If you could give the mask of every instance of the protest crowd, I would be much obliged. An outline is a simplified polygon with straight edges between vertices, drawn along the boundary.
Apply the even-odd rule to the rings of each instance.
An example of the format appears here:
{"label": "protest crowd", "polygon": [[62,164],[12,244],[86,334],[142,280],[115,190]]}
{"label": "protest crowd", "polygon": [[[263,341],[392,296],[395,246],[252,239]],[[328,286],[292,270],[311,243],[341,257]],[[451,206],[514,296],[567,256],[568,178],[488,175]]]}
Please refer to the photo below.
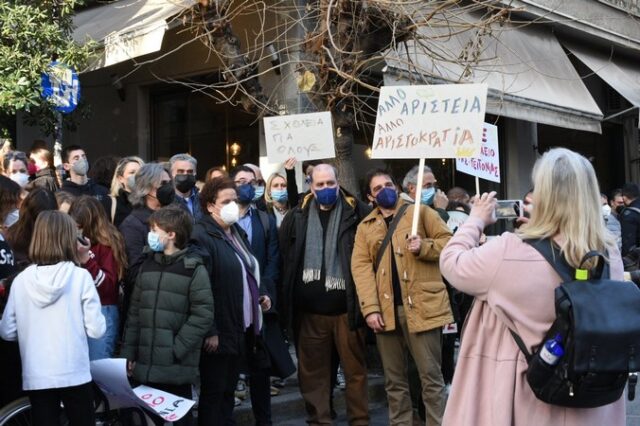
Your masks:
{"label": "protest crowd", "polygon": [[[375,345],[381,360],[390,425],[412,425],[419,417],[412,403],[417,393],[426,425],[625,425],[624,397],[593,409],[568,408],[539,401],[524,379],[528,363],[511,333],[517,333],[529,349],[539,346],[555,318],[554,289],[560,283],[553,269],[526,239],[551,239],[572,267],[579,268],[583,255],[591,250],[607,251],[611,279],[622,280],[624,267],[631,270],[640,257],[640,187],[632,182],[604,196],[589,160],[562,147],[548,151],[537,162],[532,175],[532,191],[522,196],[524,212],[509,222],[511,232],[488,238],[483,229],[495,222],[496,193],[474,195],[464,188],[440,188],[432,170],[415,167],[402,177],[378,168],[367,172],[361,198],[341,187],[336,169],[329,163],[286,161],[282,172],[264,176],[256,165],[246,164],[229,171],[219,166],[206,171],[204,182],[196,180],[198,160],[187,153],[176,153],[167,163],[147,162],[133,155],[114,162],[89,158],[81,145],[64,147],[61,168],[55,168],[52,153],[46,145],[36,144],[29,153],[12,150],[3,154],[0,181],[0,275],[2,291],[0,406],[26,395],[31,401],[33,425],[55,424],[61,402],[71,425],[94,425],[90,361],[124,357],[130,381],[197,401],[197,419],[190,413],[174,424],[231,425],[238,390],[247,389],[256,425],[279,424],[271,412],[271,397],[296,373],[309,425],[331,425],[336,415],[331,402],[335,387],[344,380],[346,411],[350,425],[369,425],[367,345]],[[302,189],[296,184],[295,167],[301,167],[306,181]],[[417,390],[411,383],[407,370],[416,371]],[[413,217],[418,216],[417,231],[412,230]]]}

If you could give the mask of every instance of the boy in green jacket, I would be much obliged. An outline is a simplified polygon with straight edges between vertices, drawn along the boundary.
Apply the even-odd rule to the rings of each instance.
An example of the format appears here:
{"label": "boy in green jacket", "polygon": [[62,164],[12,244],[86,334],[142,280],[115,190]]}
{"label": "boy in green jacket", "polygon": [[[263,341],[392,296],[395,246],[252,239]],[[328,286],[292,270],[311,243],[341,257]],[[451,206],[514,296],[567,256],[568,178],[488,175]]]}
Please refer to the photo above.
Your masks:
{"label": "boy in green jacket", "polygon": [[[205,335],[213,323],[213,299],[208,273],[201,258],[187,245],[192,229],[192,219],[186,211],[178,207],[168,206],[153,213],[149,220],[148,248],[154,253],[149,253],[140,268],[131,299],[121,356],[128,360],[128,370],[135,380],[152,387],[180,396],[191,399],[191,386],[197,379],[200,351]],[[174,425],[190,425],[193,417],[190,412]],[[158,426],[165,422],[158,416],[154,421]]]}

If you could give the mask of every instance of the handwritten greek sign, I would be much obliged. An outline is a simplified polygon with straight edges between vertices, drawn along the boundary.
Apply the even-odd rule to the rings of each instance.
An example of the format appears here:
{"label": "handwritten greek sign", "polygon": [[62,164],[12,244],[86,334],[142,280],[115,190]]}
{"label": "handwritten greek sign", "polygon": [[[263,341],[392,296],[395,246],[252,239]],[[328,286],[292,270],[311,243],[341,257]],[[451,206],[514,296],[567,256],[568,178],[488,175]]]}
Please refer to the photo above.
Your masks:
{"label": "handwritten greek sign", "polygon": [[185,416],[195,403],[194,401],[143,385],[132,389],[128,380],[126,367],[127,359],[102,359],[91,362],[91,372],[93,380],[109,400],[110,409],[140,406],[151,410],[167,421],[174,422]]}
{"label": "handwritten greek sign", "polygon": [[143,385],[133,388],[133,392],[152,410],[166,421],[173,422],[178,420],[185,416],[195,403],[194,401],[184,398],[153,388]]}
{"label": "handwritten greek sign", "polygon": [[383,86],[380,94],[372,150],[372,158],[396,159],[407,158],[448,158],[477,157],[480,151],[482,127],[486,106],[487,84],[448,84],[446,85],[404,86]]}
{"label": "handwritten greek sign", "polygon": [[268,117],[264,117],[265,140],[268,159],[271,163],[283,162],[291,157],[295,157],[299,161],[331,158],[335,157],[332,121],[330,112],[313,113]]}
{"label": "handwritten greek sign", "polygon": [[471,158],[457,159],[456,164],[456,169],[461,172],[487,180],[500,183],[500,166],[498,144],[498,135],[497,126],[486,123],[485,122],[482,135],[482,144],[479,157],[475,158]]}

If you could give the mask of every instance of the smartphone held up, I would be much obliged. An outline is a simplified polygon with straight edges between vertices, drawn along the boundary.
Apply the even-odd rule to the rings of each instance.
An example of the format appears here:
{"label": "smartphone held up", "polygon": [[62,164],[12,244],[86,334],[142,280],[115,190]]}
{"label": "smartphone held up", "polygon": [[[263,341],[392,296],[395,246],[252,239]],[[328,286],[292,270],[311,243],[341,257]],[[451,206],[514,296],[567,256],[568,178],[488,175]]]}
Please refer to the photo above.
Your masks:
{"label": "smartphone held up", "polygon": [[522,200],[496,200],[496,207],[494,213],[496,220],[512,219],[516,219],[523,216],[524,211],[523,204]]}

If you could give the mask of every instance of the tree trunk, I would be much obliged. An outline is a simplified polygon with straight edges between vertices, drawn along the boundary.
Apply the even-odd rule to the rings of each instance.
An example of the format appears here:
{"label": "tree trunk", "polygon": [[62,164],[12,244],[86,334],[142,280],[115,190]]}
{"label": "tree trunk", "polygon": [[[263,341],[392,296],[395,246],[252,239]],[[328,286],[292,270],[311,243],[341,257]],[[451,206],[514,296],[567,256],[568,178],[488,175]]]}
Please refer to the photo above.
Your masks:
{"label": "tree trunk", "polygon": [[332,114],[334,128],[335,146],[336,156],[333,163],[338,171],[340,185],[355,196],[359,196],[360,192],[357,179],[355,173],[355,167],[353,157],[353,146],[354,142],[353,129],[353,123],[348,114],[334,111]]}

